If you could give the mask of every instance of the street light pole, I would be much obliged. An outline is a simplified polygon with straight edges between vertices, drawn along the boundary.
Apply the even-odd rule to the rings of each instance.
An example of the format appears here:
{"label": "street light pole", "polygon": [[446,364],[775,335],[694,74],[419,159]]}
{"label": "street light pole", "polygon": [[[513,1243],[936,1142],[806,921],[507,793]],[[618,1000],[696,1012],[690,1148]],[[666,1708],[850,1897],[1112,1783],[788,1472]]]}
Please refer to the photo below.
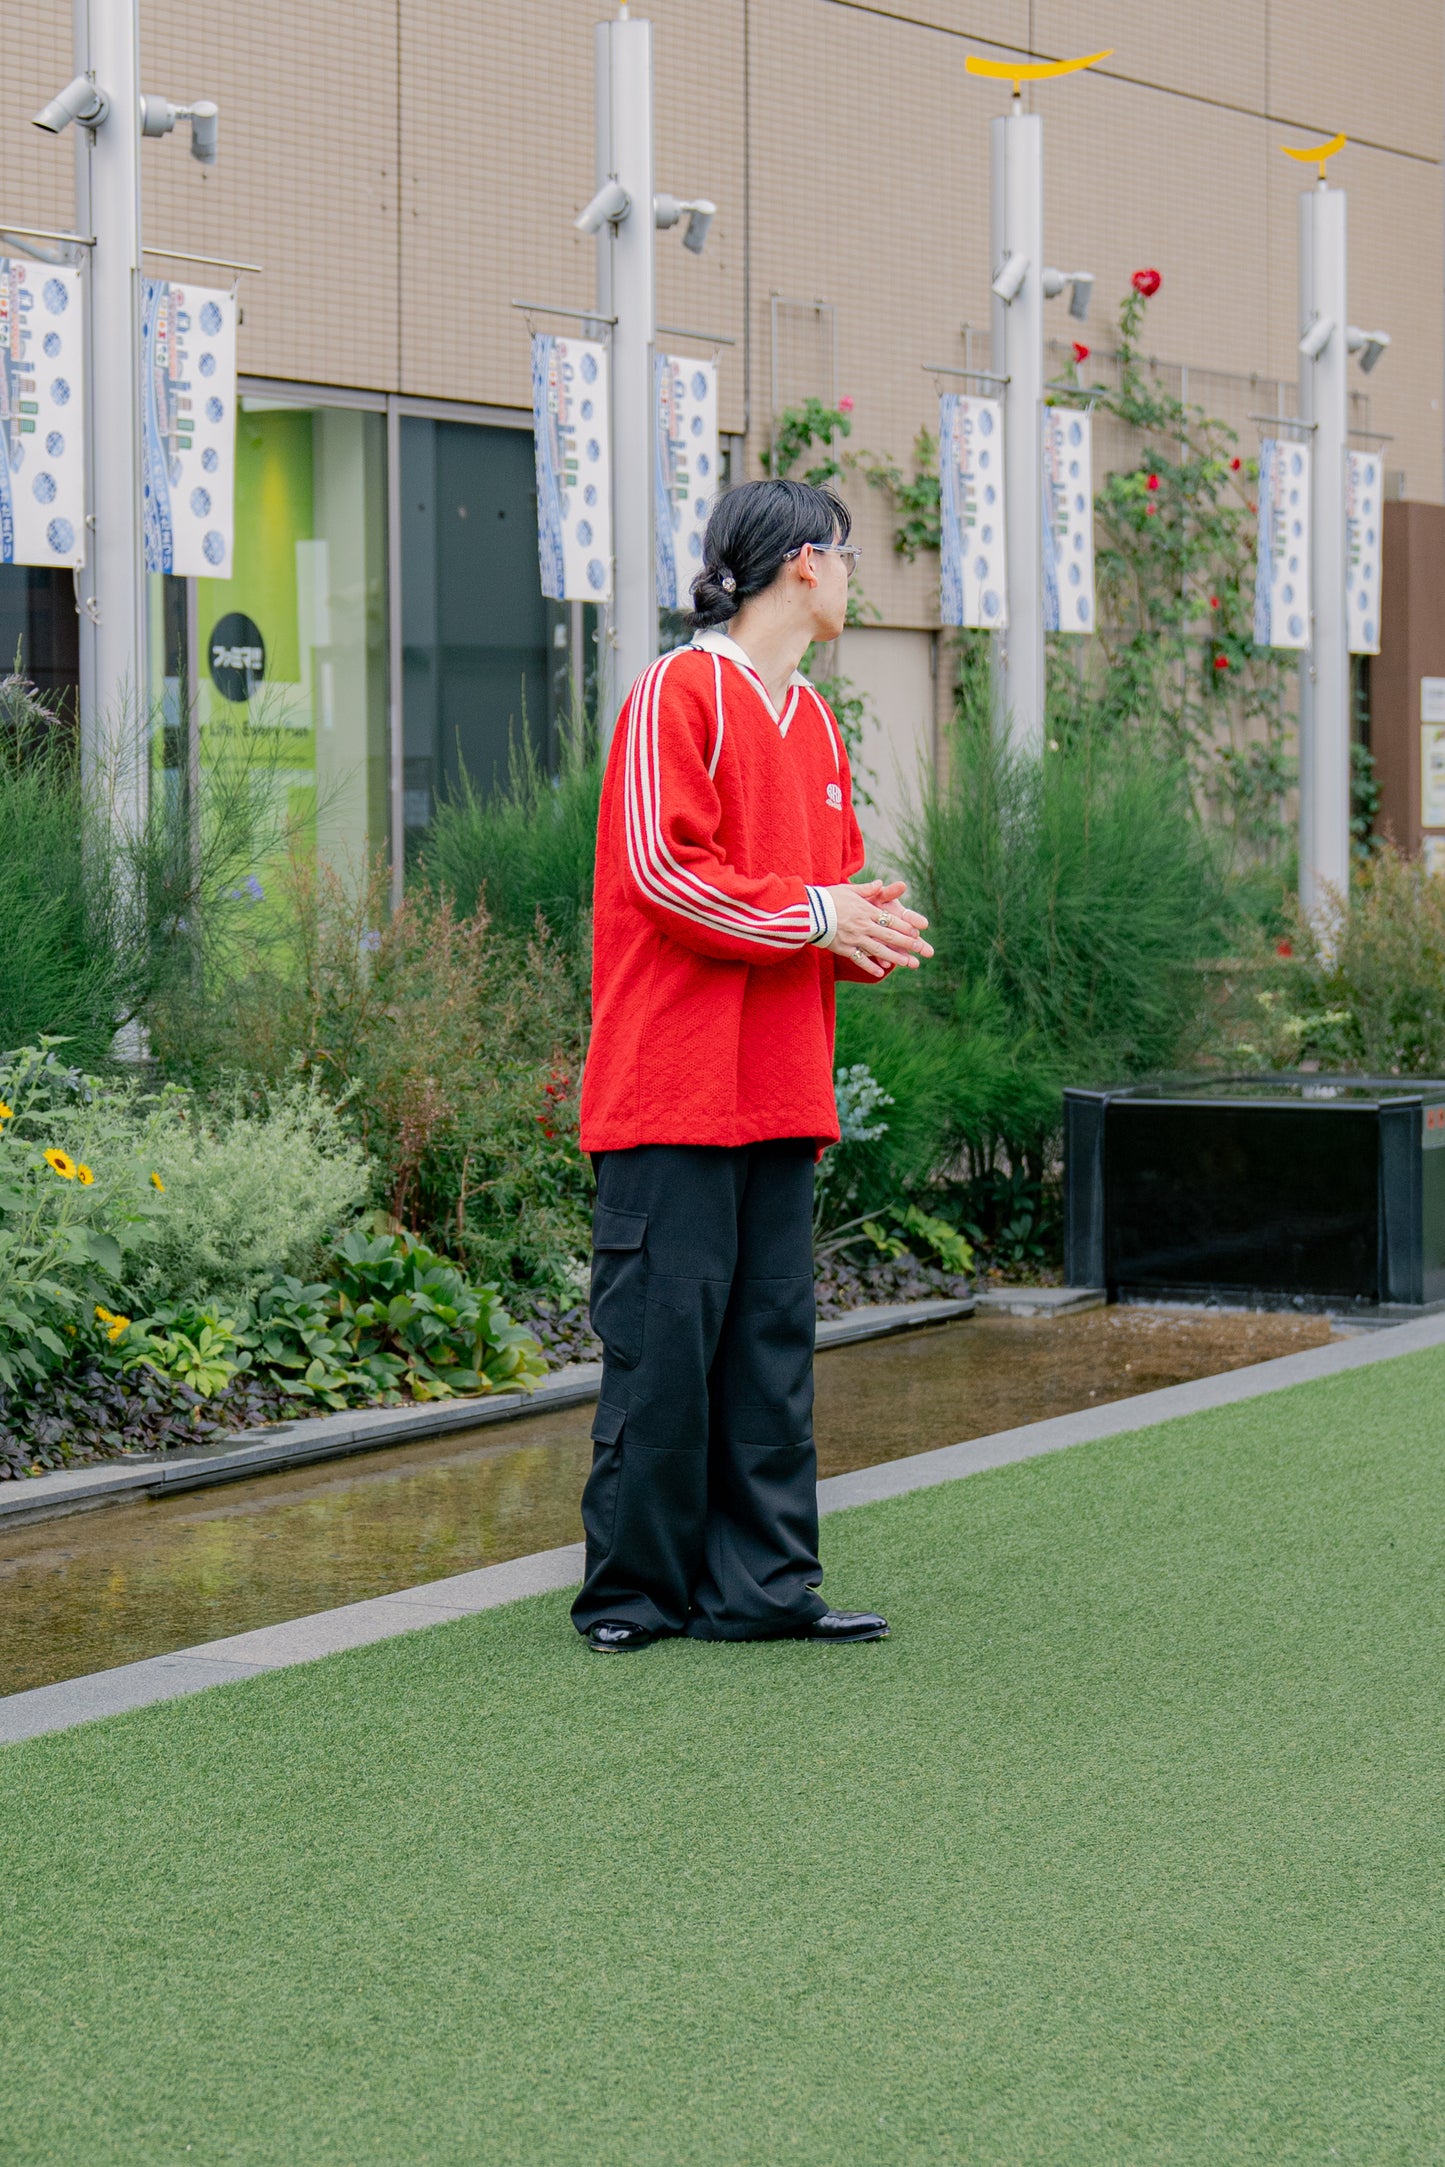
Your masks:
{"label": "street light pole", "polygon": [[613,599],[600,646],[599,717],[604,743],[610,736],[620,701],[658,653],[653,518],[654,341],[656,331],[652,27],[649,21],[629,18],[625,4],[618,19],[595,26],[596,181],[599,191],[614,180],[625,193],[629,207],[597,228],[597,304],[600,317],[612,317],[611,367],[614,576]]}
{"label": "street light pole", "polygon": [[1312,455],[1311,522],[1312,623],[1310,645],[1300,683],[1299,762],[1299,901],[1305,916],[1316,919],[1332,893],[1343,897],[1348,887],[1350,834],[1350,677],[1346,604],[1345,464],[1348,416],[1346,196],[1328,185],[1322,173],[1316,186],[1299,197],[1299,248],[1300,416],[1311,428]]}
{"label": "street light pole", "polygon": [[86,560],[80,581],[80,688],[82,765],[88,781],[104,791],[118,833],[135,837],[147,818],[149,773],[145,738],[147,629],[141,494],[139,293],[141,270],[140,104],[137,0],[73,0],[75,73],[93,77],[109,98],[109,111],[100,126],[76,128],[78,230],[94,236],[87,293],[86,446],[90,516]]}
{"label": "street light pole", "polygon": [[1002,379],[1005,459],[1005,536],[1008,625],[994,640],[996,727],[1020,749],[1041,750],[1044,735],[1045,661],[1042,603],[1043,221],[1042,118],[1025,112],[1017,88],[1008,113],[991,121],[992,367]]}

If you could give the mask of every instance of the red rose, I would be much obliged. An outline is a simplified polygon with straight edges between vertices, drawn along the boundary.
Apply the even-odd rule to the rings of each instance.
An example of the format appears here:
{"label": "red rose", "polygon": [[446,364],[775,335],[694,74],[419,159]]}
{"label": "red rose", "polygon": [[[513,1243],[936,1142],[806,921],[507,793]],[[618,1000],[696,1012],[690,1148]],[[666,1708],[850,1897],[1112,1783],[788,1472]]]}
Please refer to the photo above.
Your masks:
{"label": "red rose", "polygon": [[1241,470],[1242,460],[1237,456],[1230,460],[1230,471],[1237,472]]}
{"label": "red rose", "polygon": [[1286,938],[1277,943],[1276,951],[1277,955],[1283,958],[1291,958],[1293,954],[1292,943]]}
{"label": "red rose", "polygon": [[1212,609],[1216,610],[1220,608],[1220,598],[1217,596],[1211,596],[1209,605]]}
{"label": "red rose", "polygon": [[1213,666],[1216,671],[1227,671],[1230,667],[1229,659],[1223,655],[1216,655],[1213,662]]}
{"label": "red rose", "polygon": [[838,402],[838,411],[844,414],[850,414],[854,409],[855,403],[853,398],[849,395],[843,395]]}
{"label": "red rose", "polygon": [[1073,353],[1076,364],[1081,364],[1089,358],[1091,350],[1085,343],[1075,340],[1073,344]]}
{"label": "red rose", "polygon": [[1159,270],[1152,268],[1139,269],[1133,274],[1131,283],[1136,291],[1145,298],[1152,297],[1159,289],[1162,282]]}
{"label": "red rose", "polygon": [[1160,479],[1157,473],[1150,473],[1147,478],[1146,483],[1146,488],[1151,492],[1157,492],[1160,486]]}

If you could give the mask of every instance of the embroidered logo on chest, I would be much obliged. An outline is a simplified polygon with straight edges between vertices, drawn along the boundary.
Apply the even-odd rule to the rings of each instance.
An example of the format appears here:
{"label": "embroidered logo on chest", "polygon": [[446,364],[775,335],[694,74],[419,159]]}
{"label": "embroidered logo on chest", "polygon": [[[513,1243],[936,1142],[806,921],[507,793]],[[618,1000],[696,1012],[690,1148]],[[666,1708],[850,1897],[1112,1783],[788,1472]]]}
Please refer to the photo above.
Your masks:
{"label": "embroidered logo on chest", "polygon": [[830,808],[841,811],[843,806],[843,794],[841,786],[836,781],[826,785],[826,801]]}

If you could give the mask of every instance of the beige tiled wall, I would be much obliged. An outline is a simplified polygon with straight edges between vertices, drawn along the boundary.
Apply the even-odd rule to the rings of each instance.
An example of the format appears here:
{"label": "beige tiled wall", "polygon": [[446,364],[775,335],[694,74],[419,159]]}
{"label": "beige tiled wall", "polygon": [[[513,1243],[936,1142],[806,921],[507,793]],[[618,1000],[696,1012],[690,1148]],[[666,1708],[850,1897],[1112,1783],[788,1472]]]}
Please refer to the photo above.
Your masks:
{"label": "beige tiled wall", "polygon": [[[925,363],[963,361],[962,323],[987,324],[988,123],[1008,93],[965,74],[970,50],[1058,56],[1113,46],[1101,71],[1029,93],[1046,120],[1048,253],[1096,271],[1095,344],[1132,270],[1147,261],[1165,274],[1147,334],[1155,352],[1198,369],[1294,376],[1296,170],[1278,147],[1345,128],[1355,139],[1333,170],[1350,192],[1353,316],[1396,340],[1369,386],[1373,420],[1414,497],[1441,497],[1442,28],[1435,0],[1394,0],[1368,15],[1334,0],[872,0],[637,0],[655,21],[659,187],[715,197],[720,212],[701,260],[659,236],[659,319],[744,341],[722,352],[722,425],[749,427],[752,469],[769,430],[770,294],[828,300],[837,310],[842,388],[856,400],[854,445],[902,456],[937,409]],[[243,284],[242,366],[253,373],[511,406],[528,401],[526,327],[513,298],[586,305],[593,292],[593,249],[570,224],[592,187],[592,31],[598,0],[141,0],[145,87],[179,97],[213,94],[222,106],[222,160],[208,173],[187,158],[183,135],[145,147],[146,229],[153,242],[264,263],[266,275]],[[0,215],[35,224],[69,223],[72,149],[29,128],[29,113],[70,72],[68,0],[8,0],[0,14],[0,116],[6,177]],[[857,477],[850,484],[868,554],[864,586],[887,623],[924,626],[935,614],[929,576],[892,558],[884,502]],[[1060,302],[1050,329],[1072,330]]]}

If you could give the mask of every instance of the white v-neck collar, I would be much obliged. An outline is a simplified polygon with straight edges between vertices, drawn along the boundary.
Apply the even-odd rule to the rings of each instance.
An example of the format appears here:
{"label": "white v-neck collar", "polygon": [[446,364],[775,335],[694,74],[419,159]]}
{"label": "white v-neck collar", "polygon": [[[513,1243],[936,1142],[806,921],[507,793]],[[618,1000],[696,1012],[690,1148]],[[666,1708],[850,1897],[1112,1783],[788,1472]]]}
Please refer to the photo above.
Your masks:
{"label": "white v-neck collar", "polygon": [[752,660],[739,644],[719,628],[709,628],[696,634],[691,643],[695,648],[727,658],[745,672],[763,700],[781,732],[785,737],[796,707],[798,689],[808,687],[809,682],[801,672],[795,670],[789,680],[790,694],[781,713],[774,705],[765,683]]}

